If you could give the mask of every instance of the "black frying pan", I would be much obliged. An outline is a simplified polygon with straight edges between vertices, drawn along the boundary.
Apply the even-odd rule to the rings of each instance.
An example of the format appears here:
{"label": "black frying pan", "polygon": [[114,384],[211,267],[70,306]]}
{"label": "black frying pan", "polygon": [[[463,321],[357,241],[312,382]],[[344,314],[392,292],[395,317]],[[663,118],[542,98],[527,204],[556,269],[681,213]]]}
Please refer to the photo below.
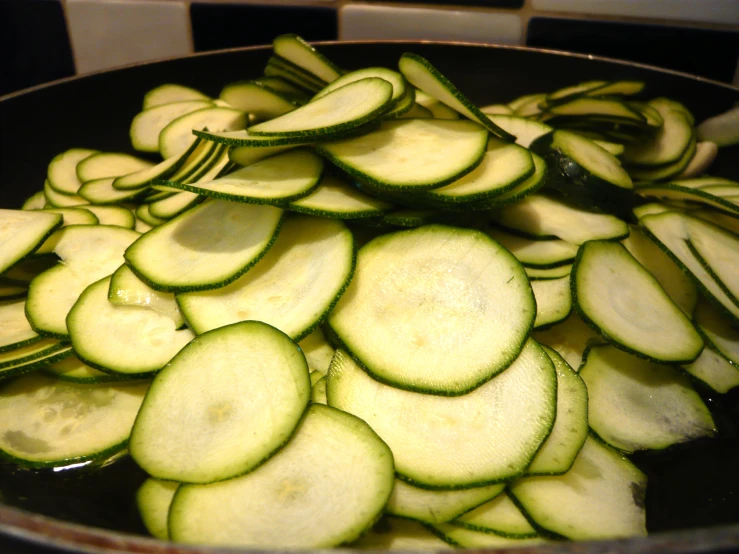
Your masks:
{"label": "black frying pan", "polygon": [[[41,189],[50,159],[71,146],[131,152],[127,127],[140,108],[144,92],[166,81],[189,85],[215,97],[225,83],[259,76],[269,56],[268,48],[247,48],[197,55],[64,80],[0,98],[0,208],[17,208],[28,195]],[[739,90],[726,84],[642,65],[586,56],[523,48],[415,42],[351,43],[323,43],[319,48],[338,65],[350,69],[373,65],[395,66],[400,55],[409,50],[427,58],[478,105],[506,102],[525,93],[545,92],[582,81],[628,79],[647,81],[647,97],[668,96],[687,104],[699,121],[728,109],[739,100]],[[544,547],[516,549],[518,553],[695,552],[730,552],[739,550],[739,390],[722,396],[700,389],[719,426],[719,436],[660,452],[636,454],[632,459],[648,474],[647,517],[650,538],[592,543],[562,543]],[[136,535],[144,533],[133,503],[133,492],[145,476],[127,457],[101,470],[77,472],[27,471],[0,464],[0,552],[35,554],[66,550],[74,552],[209,553],[226,551],[169,545]],[[710,173],[739,180],[739,146],[723,149]]]}

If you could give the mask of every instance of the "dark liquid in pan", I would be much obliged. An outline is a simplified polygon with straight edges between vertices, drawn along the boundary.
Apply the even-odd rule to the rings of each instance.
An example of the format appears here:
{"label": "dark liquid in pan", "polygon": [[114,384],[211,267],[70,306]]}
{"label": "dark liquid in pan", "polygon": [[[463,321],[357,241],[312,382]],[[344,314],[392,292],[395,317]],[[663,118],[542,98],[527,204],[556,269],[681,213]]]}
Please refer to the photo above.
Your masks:
{"label": "dark liquid in pan", "polygon": [[[662,531],[686,529],[739,522],[739,389],[721,396],[699,389],[712,412],[719,431],[718,437],[696,441],[659,452],[639,452],[630,457],[649,477],[646,501],[647,526],[650,533]],[[135,492],[147,475],[126,455],[110,465],[96,469],[82,468],[61,470],[25,470],[3,463],[0,467],[0,492],[3,503],[68,521],[131,533],[146,534],[135,504]]]}

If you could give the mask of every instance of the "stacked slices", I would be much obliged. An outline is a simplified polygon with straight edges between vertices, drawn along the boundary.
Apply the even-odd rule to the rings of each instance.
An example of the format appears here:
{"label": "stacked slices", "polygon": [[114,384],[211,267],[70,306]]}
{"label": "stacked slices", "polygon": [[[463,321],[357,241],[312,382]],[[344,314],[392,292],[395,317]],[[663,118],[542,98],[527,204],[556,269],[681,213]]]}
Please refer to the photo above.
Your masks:
{"label": "stacked slices", "polygon": [[10,377],[0,393],[0,454],[27,468],[102,463],[126,451],[150,476],[136,495],[143,520],[155,537],[190,543],[256,547],[321,548],[347,544],[371,547],[509,547],[557,538],[594,539],[645,534],[645,477],[625,455],[638,450],[659,449],[716,433],[713,418],[693,386],[695,379],[722,394],[737,385],[739,183],[701,175],[717,152],[707,141],[698,141],[690,111],[672,99],[636,100],[645,83],[595,81],[480,109],[426,59],[404,53],[396,71],[376,66],[346,73],[294,34],[278,37],[262,77],[225,86],[217,100],[182,85],[165,84],[149,92],[129,131],[134,149],[162,156],[157,164],[125,154],[73,148],[52,159],[43,191],[31,196],[22,210],[0,210],[0,379]]}

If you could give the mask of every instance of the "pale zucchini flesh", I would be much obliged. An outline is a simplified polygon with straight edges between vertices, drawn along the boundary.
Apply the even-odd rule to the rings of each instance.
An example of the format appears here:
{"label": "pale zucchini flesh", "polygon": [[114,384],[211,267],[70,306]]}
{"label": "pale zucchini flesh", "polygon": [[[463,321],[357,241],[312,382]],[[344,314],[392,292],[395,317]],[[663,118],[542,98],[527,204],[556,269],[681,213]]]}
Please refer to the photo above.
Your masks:
{"label": "pale zucchini flesh", "polygon": [[366,423],[341,411],[315,404],[308,409],[292,440],[271,459],[251,473],[228,481],[206,485],[185,485],[178,490],[171,506],[169,520],[170,535],[176,542],[230,546],[244,546],[262,548],[325,548],[349,542],[357,538],[374,523],[381,513],[393,488],[393,459],[390,450]]}
{"label": "pale zucchini flesh", "polygon": [[264,323],[248,321],[221,328],[199,336],[182,349],[155,378],[134,425],[129,448],[134,460],[152,476],[162,479],[193,483],[210,483],[243,474],[253,469],[275,453],[290,438],[310,399],[310,385],[307,363],[297,346],[283,333]]}
{"label": "pale zucchini flesh", "polygon": [[[518,261],[506,250],[482,233],[458,228],[433,225],[381,236],[363,247],[358,254],[356,275],[328,319],[329,324],[345,346],[374,377],[400,387],[435,394],[458,395],[470,391],[507,367],[519,355],[535,316],[534,300],[530,285]],[[484,271],[487,279],[481,281],[478,276]]]}

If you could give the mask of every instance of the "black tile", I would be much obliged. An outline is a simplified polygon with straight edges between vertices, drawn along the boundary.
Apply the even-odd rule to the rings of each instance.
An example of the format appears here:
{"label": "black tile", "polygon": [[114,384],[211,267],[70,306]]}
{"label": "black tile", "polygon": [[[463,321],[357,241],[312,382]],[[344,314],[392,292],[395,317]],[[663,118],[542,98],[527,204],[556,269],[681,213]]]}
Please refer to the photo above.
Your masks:
{"label": "black tile", "polygon": [[[466,5],[483,6],[490,7],[516,9],[523,7],[524,0],[393,0],[397,2],[412,3],[435,4],[439,4],[451,6]],[[389,0],[369,0],[368,1],[386,2]]]}
{"label": "black tile", "polygon": [[56,79],[73,75],[75,71],[73,57],[65,22],[63,9],[59,0],[0,0],[0,95]]}
{"label": "black tile", "polygon": [[204,51],[233,47],[270,44],[277,35],[288,33],[297,34],[309,41],[326,40],[336,40],[338,35],[337,11],[333,8],[293,6],[277,6],[237,4],[192,3],[191,14],[195,51]]}
{"label": "black tile", "polygon": [[735,71],[739,52],[739,32],[654,25],[536,17],[531,19],[528,28],[527,45],[532,46],[599,55],[650,64],[731,83]]}

